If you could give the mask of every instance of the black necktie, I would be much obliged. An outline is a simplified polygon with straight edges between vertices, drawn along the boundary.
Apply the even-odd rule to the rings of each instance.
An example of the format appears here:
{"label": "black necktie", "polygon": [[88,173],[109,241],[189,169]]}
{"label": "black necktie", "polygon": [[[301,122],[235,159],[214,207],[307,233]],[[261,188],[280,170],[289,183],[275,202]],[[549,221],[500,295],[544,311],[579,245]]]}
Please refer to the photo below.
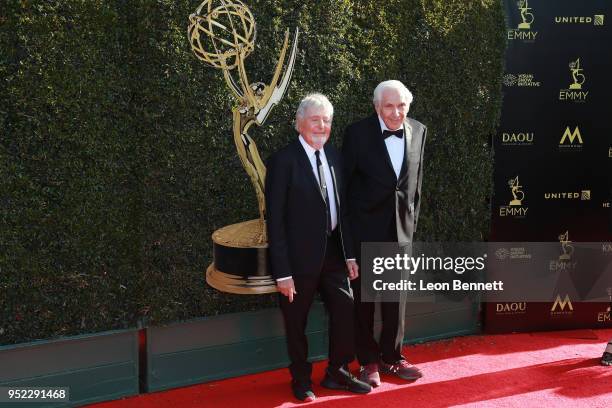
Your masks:
{"label": "black necktie", "polygon": [[319,179],[320,191],[326,205],[326,232],[329,237],[331,234],[331,213],[327,189],[322,161],[320,159],[320,152],[318,149],[315,153]]}
{"label": "black necktie", "polygon": [[386,130],[383,131],[383,138],[386,139],[386,138],[391,136],[395,136],[401,139],[402,137],[403,139],[403,133],[404,135],[403,129],[399,129],[394,131]]}

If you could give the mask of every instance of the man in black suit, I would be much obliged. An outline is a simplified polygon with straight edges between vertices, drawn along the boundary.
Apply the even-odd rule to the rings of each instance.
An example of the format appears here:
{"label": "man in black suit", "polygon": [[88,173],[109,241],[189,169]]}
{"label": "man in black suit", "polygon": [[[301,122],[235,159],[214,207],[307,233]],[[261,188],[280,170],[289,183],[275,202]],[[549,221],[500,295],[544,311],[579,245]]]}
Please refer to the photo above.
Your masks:
{"label": "man in black suit", "polygon": [[[426,127],[418,121],[405,117],[413,98],[411,93],[401,82],[392,80],[379,83],[374,92],[375,115],[349,125],[344,136],[343,149],[351,230],[359,260],[362,242],[391,242],[410,243],[416,229],[419,212],[423,169],[423,151],[426,135]],[[380,372],[392,374],[406,380],[416,380],[422,376],[420,370],[406,361],[401,353],[404,330],[405,301],[395,302],[380,302],[383,325],[380,340],[376,341],[373,334],[375,304],[361,301],[361,278],[352,282],[355,298],[357,356],[361,366],[360,379],[374,386],[380,385]],[[369,274],[373,271],[362,269],[362,273]]]}
{"label": "man in black suit", "polygon": [[322,386],[333,389],[343,389],[358,393],[368,393],[371,387],[352,376],[346,367],[354,358],[353,298],[349,280],[358,277],[358,267],[354,259],[352,242],[346,216],[342,174],[341,155],[330,145],[326,145],[331,130],[333,107],[324,95],[312,94],[302,99],[296,114],[296,128],[300,134],[296,140],[269,158],[265,189],[270,267],[280,293],[279,300],[284,319],[294,395],[303,402],[316,399],[311,387],[312,364],[307,361],[308,347],[305,332],[308,314],[316,292],[320,292],[330,317],[329,340],[329,363]]}

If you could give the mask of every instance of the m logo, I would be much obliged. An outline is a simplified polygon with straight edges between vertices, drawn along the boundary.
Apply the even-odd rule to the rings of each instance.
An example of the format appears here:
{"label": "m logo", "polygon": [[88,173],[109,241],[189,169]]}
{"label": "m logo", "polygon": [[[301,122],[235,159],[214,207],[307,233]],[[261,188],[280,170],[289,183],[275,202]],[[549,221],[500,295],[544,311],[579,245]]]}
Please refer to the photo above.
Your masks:
{"label": "m logo", "polygon": [[560,295],[557,295],[556,299],[552,307],[551,312],[553,312],[559,307],[561,311],[564,311],[566,306],[568,306],[570,311],[573,311],[573,306],[569,297],[569,295],[566,295],[564,299],[562,301]]}
{"label": "m logo", "polygon": [[560,141],[560,144],[564,144],[567,139],[569,139],[569,144],[573,144],[575,139],[578,139],[578,143],[583,144],[583,140],[578,126],[576,126],[573,132],[571,131],[569,126],[568,126],[563,134],[563,135]]}

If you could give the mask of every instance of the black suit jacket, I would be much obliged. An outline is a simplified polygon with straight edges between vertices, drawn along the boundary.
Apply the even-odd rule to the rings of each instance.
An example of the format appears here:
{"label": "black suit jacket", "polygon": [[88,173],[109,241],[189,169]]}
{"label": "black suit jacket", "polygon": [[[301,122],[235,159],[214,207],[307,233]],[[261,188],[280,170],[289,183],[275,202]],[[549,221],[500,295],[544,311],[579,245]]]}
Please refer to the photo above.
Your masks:
{"label": "black suit jacket", "polygon": [[[269,257],[272,276],[276,279],[291,276],[317,275],[321,270],[323,264],[327,242],[326,227],[326,207],[319,187],[319,183],[313,171],[305,150],[297,138],[287,146],[274,154],[268,159],[265,189],[269,253]],[[336,201],[340,234],[345,259],[354,258],[354,248],[350,233],[344,196],[341,154],[332,146],[326,143],[324,150],[334,181],[334,194]]]}
{"label": "black suit jacket", "polygon": [[[408,156],[404,154],[404,162],[398,179],[395,174],[382,135],[378,115],[374,115],[352,124],[346,130],[343,143],[343,153],[347,183],[347,193],[353,237],[357,246],[355,249],[359,254],[361,242],[411,242],[416,230],[420,207],[421,188],[423,172],[423,152],[426,136],[426,127],[414,119],[405,119],[404,128],[411,130],[412,138]],[[404,137],[405,145],[408,139]]]}

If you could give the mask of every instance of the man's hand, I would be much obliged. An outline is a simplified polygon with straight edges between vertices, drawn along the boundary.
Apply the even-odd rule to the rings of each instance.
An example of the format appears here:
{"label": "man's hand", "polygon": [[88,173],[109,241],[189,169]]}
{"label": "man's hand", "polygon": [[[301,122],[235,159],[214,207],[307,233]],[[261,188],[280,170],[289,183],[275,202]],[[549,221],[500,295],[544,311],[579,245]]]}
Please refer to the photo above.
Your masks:
{"label": "man's hand", "polygon": [[349,276],[349,279],[352,280],[356,279],[359,275],[359,267],[356,262],[357,261],[351,260],[349,260],[345,263],[347,263],[347,267]]}
{"label": "man's hand", "polygon": [[296,291],[295,289],[294,282],[292,278],[288,279],[286,279],[281,281],[277,281],[277,286],[278,290],[282,295],[287,296],[290,303],[293,302],[294,295],[298,293]]}

